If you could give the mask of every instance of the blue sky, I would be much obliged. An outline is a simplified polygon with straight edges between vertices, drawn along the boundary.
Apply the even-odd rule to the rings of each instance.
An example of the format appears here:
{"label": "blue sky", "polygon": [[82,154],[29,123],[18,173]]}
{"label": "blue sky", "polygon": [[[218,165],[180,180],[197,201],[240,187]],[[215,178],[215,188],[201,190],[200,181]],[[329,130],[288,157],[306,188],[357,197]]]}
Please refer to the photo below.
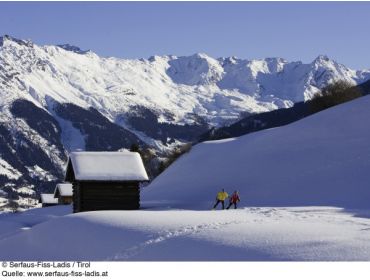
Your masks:
{"label": "blue sky", "polygon": [[54,44],[69,43],[85,49],[90,49],[100,55],[130,58],[148,57],[155,54],[189,55],[198,52],[204,52],[214,57],[229,56],[233,55],[243,58],[283,57],[289,60],[300,60],[310,63],[318,54],[324,54],[350,67],[357,69],[370,68],[370,2],[214,2],[32,2],[0,2],[0,33],[24,39],[28,38],[39,44]]}

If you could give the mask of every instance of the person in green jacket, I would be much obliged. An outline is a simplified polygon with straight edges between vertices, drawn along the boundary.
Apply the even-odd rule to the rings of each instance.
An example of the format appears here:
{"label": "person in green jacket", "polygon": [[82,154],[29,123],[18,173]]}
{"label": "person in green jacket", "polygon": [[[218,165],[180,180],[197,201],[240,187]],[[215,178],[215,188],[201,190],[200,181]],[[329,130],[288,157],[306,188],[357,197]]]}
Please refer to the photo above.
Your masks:
{"label": "person in green jacket", "polygon": [[221,190],[223,191],[218,192],[216,198],[216,202],[213,208],[214,210],[220,202],[222,205],[222,209],[225,209],[224,201],[225,203],[225,201],[228,197],[229,196],[227,192],[226,193],[224,189]]}

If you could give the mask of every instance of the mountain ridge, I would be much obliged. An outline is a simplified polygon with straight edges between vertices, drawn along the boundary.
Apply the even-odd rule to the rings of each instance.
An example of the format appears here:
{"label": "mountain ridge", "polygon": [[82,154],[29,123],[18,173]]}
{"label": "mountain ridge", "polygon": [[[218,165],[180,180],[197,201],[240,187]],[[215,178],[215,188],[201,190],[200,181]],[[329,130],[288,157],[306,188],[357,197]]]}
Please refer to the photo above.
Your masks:
{"label": "mountain ridge", "polygon": [[312,63],[290,62],[282,58],[270,58],[255,60],[242,59],[235,57],[213,58],[201,52],[190,56],[154,56],[147,59],[126,59],[110,57],[100,57],[92,51],[86,51],[68,44],[39,46],[30,40],[21,40],[5,35],[0,38],[0,141],[5,146],[0,153],[0,184],[7,194],[14,194],[16,199],[26,197],[19,189],[28,193],[51,190],[56,181],[61,180],[68,152],[78,149],[97,150],[111,150],[128,149],[133,144],[149,147],[161,153],[181,143],[194,141],[211,127],[218,127],[238,121],[245,114],[268,112],[281,108],[291,108],[296,102],[308,100],[322,87],[336,80],[345,80],[354,84],[358,84],[370,79],[370,70],[353,70],[324,56],[318,56]]}

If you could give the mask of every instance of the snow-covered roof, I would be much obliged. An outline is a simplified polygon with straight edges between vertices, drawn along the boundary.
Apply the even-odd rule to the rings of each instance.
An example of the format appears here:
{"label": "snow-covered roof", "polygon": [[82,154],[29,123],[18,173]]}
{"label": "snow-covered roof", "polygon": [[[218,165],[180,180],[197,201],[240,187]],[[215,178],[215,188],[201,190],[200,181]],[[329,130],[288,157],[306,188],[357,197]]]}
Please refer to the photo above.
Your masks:
{"label": "snow-covered roof", "polygon": [[54,194],[50,194],[42,193],[40,196],[41,200],[41,203],[50,204],[56,204],[58,203],[58,199],[54,198]]}
{"label": "snow-covered roof", "polygon": [[61,196],[72,196],[73,194],[72,188],[72,184],[68,183],[59,183],[60,184],[57,184],[54,192],[54,196],[56,199],[58,192],[60,195]]}
{"label": "snow-covered roof", "polygon": [[[70,156],[66,174],[72,171],[76,180],[87,181],[145,181],[149,180],[141,158],[139,153],[126,151],[120,152],[74,152],[70,154]],[[67,181],[69,179],[67,175],[66,177]]]}

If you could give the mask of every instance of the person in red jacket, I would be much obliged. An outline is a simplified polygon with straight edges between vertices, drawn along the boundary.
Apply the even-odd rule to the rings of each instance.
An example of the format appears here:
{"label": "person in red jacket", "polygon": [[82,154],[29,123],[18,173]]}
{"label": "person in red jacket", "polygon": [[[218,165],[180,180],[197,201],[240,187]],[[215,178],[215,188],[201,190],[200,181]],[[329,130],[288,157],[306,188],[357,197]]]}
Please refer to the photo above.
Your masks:
{"label": "person in red jacket", "polygon": [[234,205],[234,209],[237,209],[237,203],[240,202],[240,199],[238,191],[234,191],[234,192],[231,196],[229,200],[229,206],[225,209],[229,209],[232,205]]}

